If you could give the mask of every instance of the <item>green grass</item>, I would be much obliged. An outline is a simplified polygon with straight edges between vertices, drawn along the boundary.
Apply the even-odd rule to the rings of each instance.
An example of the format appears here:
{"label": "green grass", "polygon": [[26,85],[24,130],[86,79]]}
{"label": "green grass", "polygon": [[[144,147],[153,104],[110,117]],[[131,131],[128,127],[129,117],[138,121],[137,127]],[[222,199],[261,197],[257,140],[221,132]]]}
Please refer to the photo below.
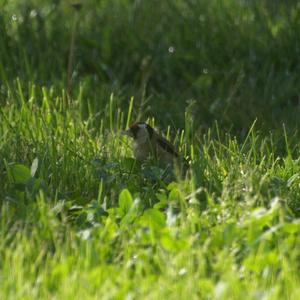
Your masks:
{"label": "green grass", "polygon": [[[241,144],[232,136],[218,137],[217,129],[209,131],[206,135],[195,135],[187,141],[185,135],[179,146],[189,152],[186,142],[194,149],[189,178],[170,183],[162,182],[160,175],[162,170],[153,166],[138,167],[133,159],[128,141],[119,134],[120,127],[108,128],[120,118],[119,124],[125,124],[126,114],[112,110],[113,121],[103,120],[102,130],[95,130],[89,121],[81,122],[76,105],[66,111],[60,108],[61,97],[57,103],[48,102],[46,97],[38,106],[36,100],[16,106],[10,105],[1,109],[1,157],[4,157],[1,178],[2,201],[1,224],[1,298],[65,298],[69,299],[92,298],[142,298],[155,299],[159,297],[172,298],[201,298],[238,299],[242,298],[295,299],[299,291],[299,219],[299,207],[300,161],[289,154],[283,157],[276,156],[276,141],[271,136],[262,138],[253,127]],[[293,151],[299,154],[299,148]]]}
{"label": "green grass", "polygon": [[[78,13],[79,21],[75,44],[73,86],[71,98],[66,93],[69,42],[75,13],[66,3],[39,1],[4,1],[0,21],[0,192],[1,215],[0,222],[0,299],[295,299],[300,294],[300,156],[298,124],[299,107],[298,96],[298,29],[300,6],[295,3],[236,1],[104,1],[98,2],[89,0]],[[152,164],[139,165],[133,158],[131,141],[120,132],[137,119],[156,125],[191,163],[187,176],[175,175]]]}

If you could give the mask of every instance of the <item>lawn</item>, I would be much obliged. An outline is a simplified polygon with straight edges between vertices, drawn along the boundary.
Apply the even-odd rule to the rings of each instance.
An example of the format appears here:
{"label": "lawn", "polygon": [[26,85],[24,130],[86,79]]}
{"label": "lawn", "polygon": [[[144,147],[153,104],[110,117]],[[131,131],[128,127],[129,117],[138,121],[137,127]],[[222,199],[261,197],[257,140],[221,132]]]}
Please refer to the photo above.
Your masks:
{"label": "lawn", "polygon": [[[72,7],[71,1],[12,0],[1,2],[0,23],[0,235],[0,299],[298,299],[300,290],[300,171],[299,114],[300,5],[295,1],[176,0],[172,1],[86,0],[81,7]],[[169,140],[189,162],[188,174],[167,170],[149,162],[141,164],[134,159],[131,140],[120,133],[136,120],[147,121]]]}

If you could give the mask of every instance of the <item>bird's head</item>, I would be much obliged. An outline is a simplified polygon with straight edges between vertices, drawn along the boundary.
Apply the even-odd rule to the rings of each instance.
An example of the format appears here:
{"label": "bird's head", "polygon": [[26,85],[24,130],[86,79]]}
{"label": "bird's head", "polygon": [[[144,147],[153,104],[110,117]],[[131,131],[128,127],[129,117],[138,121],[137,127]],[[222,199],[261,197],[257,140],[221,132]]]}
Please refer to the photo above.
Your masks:
{"label": "bird's head", "polygon": [[138,122],[131,125],[128,130],[125,131],[124,134],[129,136],[133,138],[136,142],[140,143],[144,143],[148,140],[152,138],[154,131],[154,130],[151,126],[144,122]]}

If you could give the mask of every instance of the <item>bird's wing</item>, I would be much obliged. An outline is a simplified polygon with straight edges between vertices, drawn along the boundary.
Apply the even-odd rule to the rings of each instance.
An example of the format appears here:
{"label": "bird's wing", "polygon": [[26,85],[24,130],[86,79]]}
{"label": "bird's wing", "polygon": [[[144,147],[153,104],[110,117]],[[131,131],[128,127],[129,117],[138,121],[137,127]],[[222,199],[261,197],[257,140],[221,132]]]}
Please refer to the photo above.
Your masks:
{"label": "bird's wing", "polygon": [[176,157],[180,156],[179,155],[176,151],[173,145],[165,139],[161,137],[157,137],[157,142],[163,149]]}

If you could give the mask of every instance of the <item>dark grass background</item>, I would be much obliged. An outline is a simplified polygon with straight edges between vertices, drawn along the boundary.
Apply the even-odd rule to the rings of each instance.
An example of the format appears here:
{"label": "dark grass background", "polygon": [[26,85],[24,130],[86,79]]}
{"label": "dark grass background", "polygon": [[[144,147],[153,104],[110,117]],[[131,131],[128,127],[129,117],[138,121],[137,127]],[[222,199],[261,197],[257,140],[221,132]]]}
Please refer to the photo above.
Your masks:
{"label": "dark grass background", "polygon": [[72,77],[72,99],[82,101],[82,119],[92,115],[103,115],[112,92],[120,107],[127,108],[131,96],[135,98],[134,117],[143,119],[154,116],[162,127],[171,124],[175,127],[183,127],[186,113],[197,128],[207,128],[217,121],[222,128],[242,135],[257,118],[257,128],[265,131],[281,129],[283,122],[290,133],[295,132],[299,124],[300,103],[299,99],[300,15],[300,4],[296,1],[222,1],[218,0],[152,1],[83,1],[81,10],[77,11],[70,5],[72,1],[2,1],[0,16],[0,78],[1,82],[0,99],[2,104],[10,101],[11,94],[15,93],[18,77],[26,98],[30,93],[29,81],[35,85],[36,93],[42,95],[42,87],[51,88],[53,95],[61,95],[61,88],[66,86],[68,60],[72,28],[76,22],[75,50]]}

